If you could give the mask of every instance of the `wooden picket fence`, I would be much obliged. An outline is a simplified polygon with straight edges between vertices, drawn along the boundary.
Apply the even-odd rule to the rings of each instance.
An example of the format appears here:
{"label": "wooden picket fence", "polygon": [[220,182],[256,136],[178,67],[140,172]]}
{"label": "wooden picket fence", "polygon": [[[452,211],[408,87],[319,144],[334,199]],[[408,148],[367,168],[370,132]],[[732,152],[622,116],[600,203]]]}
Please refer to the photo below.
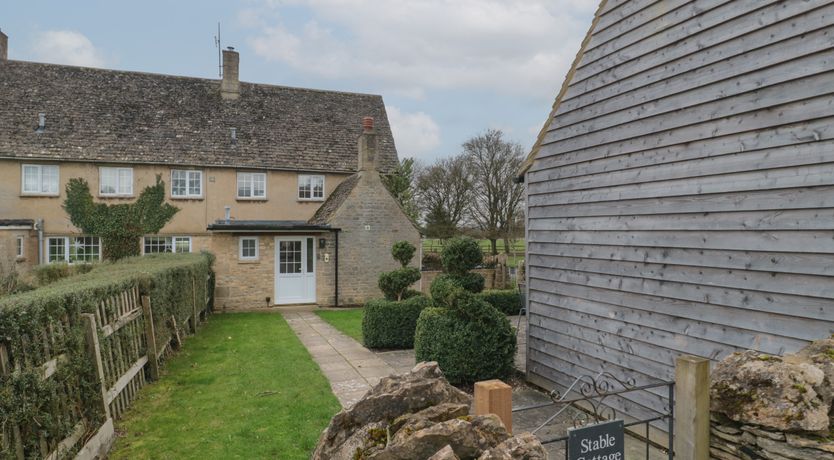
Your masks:
{"label": "wooden picket fence", "polygon": [[[106,456],[114,438],[114,421],[122,417],[145,384],[159,378],[159,362],[171,349],[171,341],[177,348],[181,343],[183,333],[196,333],[198,324],[209,314],[211,277],[206,279],[206,298],[198,298],[195,280],[192,285],[193,306],[187,319],[188,331],[180,330],[174,317],[169,318],[173,333],[158,351],[152,300],[149,296],[141,295],[138,287],[133,287],[100,302],[94,313],[82,313],[79,319],[84,329],[86,338],[86,355],[94,364],[101,393],[102,404],[98,408],[105,421],[98,427],[90,427],[81,414],[80,405],[89,402],[80,401],[76,390],[70,385],[59,386],[61,394],[51,411],[52,416],[76,422],[70,435],[62,440],[51,440],[39,434],[40,457],[50,460],[60,459],[83,443],[76,455],[75,459],[91,459]],[[45,330],[31,334],[31,341],[38,340],[38,345],[48,359],[40,365],[42,379],[50,379],[67,359],[66,354],[52,353],[52,345],[60,342],[60,336],[71,329],[73,321],[65,316],[60,323],[51,323]],[[24,451],[23,436],[33,436],[34,429],[24,433],[19,426],[2,427],[2,446],[11,446],[18,459],[31,458],[33,453]],[[11,356],[8,345],[0,342],[0,373],[7,375],[18,369],[31,366],[24,351],[21,356]]]}

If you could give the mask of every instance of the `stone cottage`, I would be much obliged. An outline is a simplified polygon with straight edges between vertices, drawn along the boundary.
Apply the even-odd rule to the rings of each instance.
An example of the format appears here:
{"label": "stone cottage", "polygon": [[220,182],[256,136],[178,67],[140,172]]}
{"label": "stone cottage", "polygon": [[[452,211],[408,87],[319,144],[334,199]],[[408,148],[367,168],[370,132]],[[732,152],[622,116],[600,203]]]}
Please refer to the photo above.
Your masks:
{"label": "stone cottage", "polygon": [[142,253],[212,251],[217,257],[216,307],[233,309],[295,304],[354,305],[381,294],[375,284],[379,272],[396,268],[389,251],[394,241],[407,240],[419,247],[420,233],[382,184],[381,175],[390,174],[399,160],[381,96],[239,82],[239,52],[223,50],[223,79],[215,80],[7,60],[7,37],[0,31],[0,253],[0,272],[27,271],[37,264],[94,262],[102,257],[99,237],[79,233],[61,207],[69,178],[86,178],[97,201],[109,203],[130,202],[160,174],[167,186],[167,199],[181,210],[157,235],[145,235],[141,240]]}

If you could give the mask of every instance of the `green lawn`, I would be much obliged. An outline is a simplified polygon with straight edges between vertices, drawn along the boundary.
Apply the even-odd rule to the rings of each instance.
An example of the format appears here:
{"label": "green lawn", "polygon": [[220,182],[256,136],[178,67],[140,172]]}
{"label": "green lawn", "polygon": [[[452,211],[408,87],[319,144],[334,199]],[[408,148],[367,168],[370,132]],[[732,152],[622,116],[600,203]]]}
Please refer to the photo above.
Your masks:
{"label": "green lawn", "polygon": [[319,310],[315,312],[317,315],[340,331],[353,338],[363,344],[362,329],[362,322],[364,311],[362,308],[353,308],[355,309],[333,310]]}
{"label": "green lawn", "polygon": [[273,313],[242,313],[211,316],[195,336],[186,339],[183,349],[166,364],[163,377],[157,382],[145,387],[124,420],[116,424],[121,435],[110,455],[114,459],[167,459],[196,458],[200,459],[257,458],[308,459],[320,433],[340,407],[326,379],[282,317]]}

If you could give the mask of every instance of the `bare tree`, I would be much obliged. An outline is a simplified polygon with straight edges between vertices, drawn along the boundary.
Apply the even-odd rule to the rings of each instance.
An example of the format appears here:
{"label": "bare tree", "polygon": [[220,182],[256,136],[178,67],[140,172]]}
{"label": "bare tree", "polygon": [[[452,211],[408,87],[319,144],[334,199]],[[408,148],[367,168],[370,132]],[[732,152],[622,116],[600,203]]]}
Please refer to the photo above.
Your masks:
{"label": "bare tree", "polygon": [[[466,216],[468,207],[472,198],[472,182],[464,156],[440,159],[430,166],[419,169],[416,180],[416,192],[420,208],[427,226],[427,230],[431,230],[429,236],[444,238],[454,235]],[[431,235],[436,230],[437,235]]]}
{"label": "bare tree", "polygon": [[505,252],[510,252],[509,240],[515,223],[520,215],[524,195],[523,186],[514,181],[515,174],[523,160],[524,152],[520,144],[505,140],[500,130],[491,129],[482,134],[474,137],[463,144],[465,158],[469,166],[472,179],[473,199],[470,208],[472,217],[491,244],[491,253],[498,254],[497,243],[499,239],[503,239]]}

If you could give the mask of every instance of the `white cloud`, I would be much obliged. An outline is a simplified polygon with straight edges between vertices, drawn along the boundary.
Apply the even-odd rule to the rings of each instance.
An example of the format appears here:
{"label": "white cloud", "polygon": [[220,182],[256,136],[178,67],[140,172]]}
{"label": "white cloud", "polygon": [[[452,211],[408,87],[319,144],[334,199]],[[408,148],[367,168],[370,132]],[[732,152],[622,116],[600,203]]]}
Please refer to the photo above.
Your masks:
{"label": "white cloud", "polygon": [[416,112],[412,113],[404,112],[394,106],[386,106],[386,110],[391,127],[397,149],[401,157],[417,157],[430,152],[440,145],[440,129],[436,122],[427,114],[423,112]]}
{"label": "white cloud", "polygon": [[52,30],[43,32],[37,36],[33,46],[33,53],[38,61],[51,63],[93,67],[104,67],[106,61],[101,53],[86,36],[76,31],[62,30]]}
{"label": "white cloud", "polygon": [[[373,81],[387,90],[417,97],[430,89],[481,89],[503,93],[552,98],[571,64],[598,2],[594,0],[436,0],[408,1],[338,0],[265,0],[261,7],[261,25],[252,20],[254,12],[248,11],[243,15],[254,30],[248,41],[257,54],[269,60],[279,61],[307,74],[328,78],[359,78]],[[300,25],[282,21],[282,7],[307,6],[313,18]]]}

